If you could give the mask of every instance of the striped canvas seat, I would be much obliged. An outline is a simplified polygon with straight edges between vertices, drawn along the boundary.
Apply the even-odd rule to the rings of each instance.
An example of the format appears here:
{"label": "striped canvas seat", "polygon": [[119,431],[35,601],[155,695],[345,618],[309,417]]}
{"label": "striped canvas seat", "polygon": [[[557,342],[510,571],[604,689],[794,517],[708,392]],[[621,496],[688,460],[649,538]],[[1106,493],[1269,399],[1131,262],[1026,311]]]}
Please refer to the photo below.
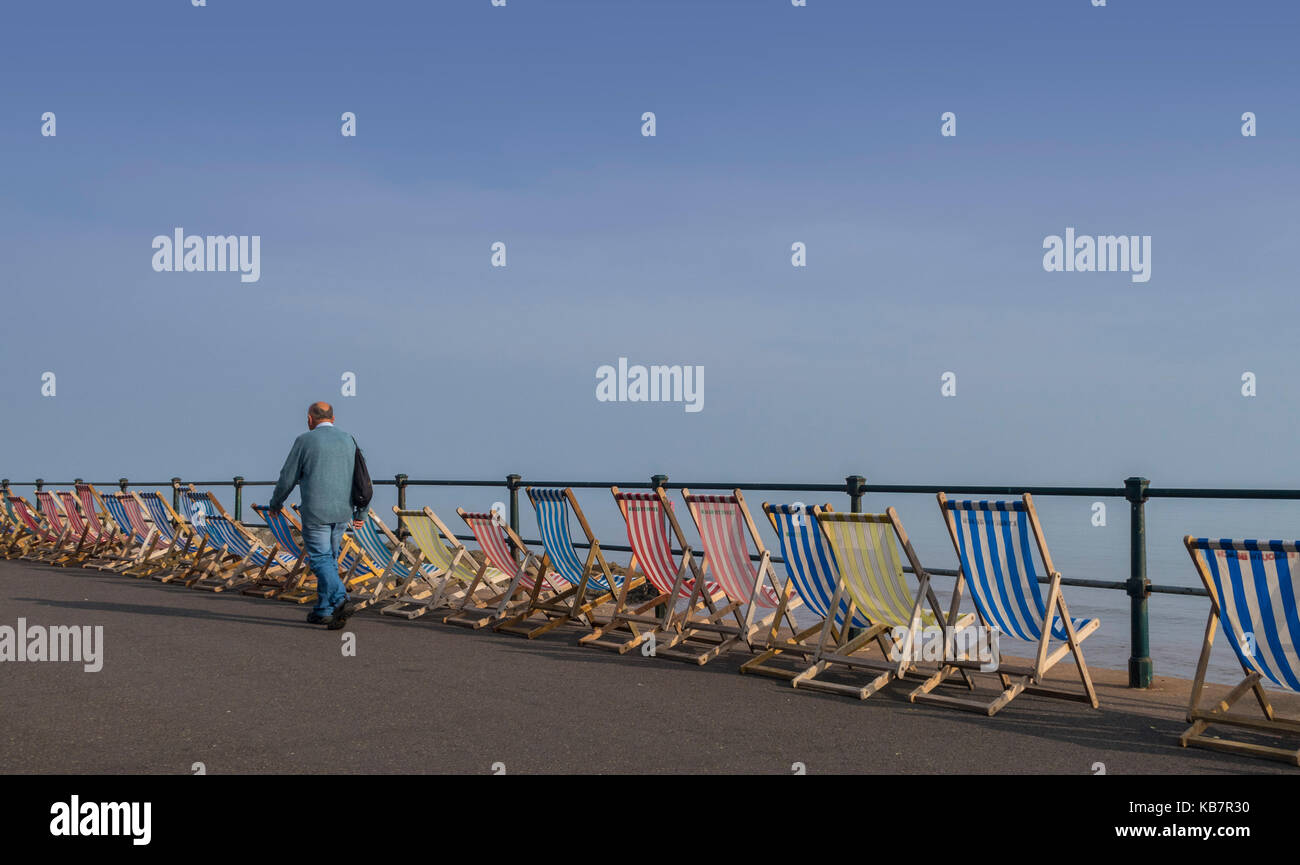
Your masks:
{"label": "striped canvas seat", "polygon": [[[535,580],[526,570],[521,572],[511,553],[504,528],[499,522],[498,516],[492,512],[469,512],[462,511],[461,515],[473,534],[488,562],[499,571],[506,574],[519,574],[519,584],[529,592],[534,588]],[[557,590],[550,582],[549,575],[544,580],[544,584],[553,591]]]}
{"label": "striped canvas seat", "polygon": [[[402,514],[400,520],[428,563],[425,567],[426,572],[450,573],[464,584],[473,582],[477,574],[475,563],[471,557],[463,556],[453,564],[455,555],[441,536],[441,532],[431,519],[421,512],[417,514]],[[496,584],[507,576],[499,569],[489,563],[483,578],[489,584]]]}
{"label": "striped canvas seat", "polygon": [[101,539],[89,522],[83,519],[75,496],[69,491],[58,491],[56,495],[73,536],[79,538],[84,537],[93,542]]}
{"label": "striped canvas seat", "polygon": [[[565,490],[561,488],[529,488],[528,494],[534,506],[540,534],[551,567],[564,581],[573,586],[580,585],[586,568],[575,552],[570,531],[570,509]],[[603,591],[610,591],[611,587],[605,577],[598,569],[592,568],[587,575],[588,582]],[[622,578],[617,574],[610,573],[617,589],[622,586]]]}
{"label": "striped canvas seat", "polygon": [[1189,541],[1189,547],[1201,553],[1218,599],[1219,620],[1243,668],[1257,673],[1279,687],[1300,693],[1300,614],[1296,603],[1300,593],[1300,548],[1296,541],[1266,541],[1199,538]]}
{"label": "striped canvas seat", "polygon": [[[1033,552],[1034,541],[1024,503],[1019,501],[947,500],[942,506],[953,515],[960,564],[974,601],[985,622],[1000,629],[1005,635],[1036,643],[1041,637],[1046,612]],[[1066,639],[1065,627],[1058,617],[1054,617],[1052,636],[1061,640]],[[1072,620],[1075,630],[1079,632],[1095,620],[1077,618]]]}
{"label": "striped canvas seat", "polygon": [[[163,539],[170,543],[178,537],[179,526],[174,526],[171,510],[163,500],[160,493],[154,491],[138,493],[139,499],[144,505],[155,528]],[[197,548],[196,538],[189,538],[188,549],[192,551]]]}
{"label": "striped canvas seat", "polygon": [[[668,532],[668,519],[657,495],[653,493],[633,493],[617,491],[614,498],[625,508],[628,540],[638,565],[652,586],[661,593],[671,593],[680,567],[675,561]],[[687,575],[678,588],[678,597],[689,598],[694,590],[695,580]],[[711,596],[722,590],[715,584],[706,582],[705,591]]]}
{"label": "striped canvas seat", "polygon": [[[110,537],[113,531],[101,521],[98,504],[102,500],[92,485],[83,483],[75,485],[75,493],[93,535],[97,537]],[[117,526],[124,534],[128,530],[126,524],[118,522]],[[103,502],[104,508],[107,509],[107,503]]]}
{"label": "striped canvas seat", "polygon": [[[760,574],[750,557],[750,550],[744,516],[735,495],[688,495],[684,494],[697,524],[709,574],[732,602],[748,604]],[[781,600],[769,585],[761,585],[755,600],[760,607],[775,608]]]}
{"label": "striped canvas seat", "polygon": [[[205,518],[204,531],[212,546],[225,549],[228,553],[259,567],[266,564],[270,557],[270,550],[251,539],[243,529],[226,516],[221,514],[210,514]],[[277,552],[274,563],[287,570],[292,570],[297,562],[296,557],[283,552]]]}
{"label": "striped canvas seat", "polygon": [[[352,573],[354,577],[362,577],[381,573],[384,568],[376,566],[364,552],[356,547],[350,524],[344,536],[343,546],[338,561],[338,569],[341,574]],[[301,529],[287,518],[282,510],[267,520],[269,526],[272,520],[281,523],[279,530],[271,529],[278,543],[281,536],[293,537],[290,527]],[[300,553],[310,566],[310,559],[295,541],[292,551],[296,558]],[[293,512],[300,515],[300,505],[294,504]],[[266,514],[265,508],[260,513]]]}
{"label": "striped canvas seat", "polygon": [[[840,580],[835,555],[818,521],[805,508],[786,505],[767,505],[763,506],[775,526],[788,577],[808,608],[824,620],[828,615]],[[851,627],[864,628],[871,624],[860,605],[854,610]],[[836,626],[842,625],[850,605],[848,599],[842,598],[834,620]]]}
{"label": "striped canvas seat", "polygon": [[61,536],[70,528],[53,493],[47,491],[37,491],[36,496],[38,505],[46,522],[55,534]]}
{"label": "striped canvas seat", "polygon": [[[894,529],[888,516],[884,514],[849,514],[823,513],[818,519],[835,554],[835,559],[849,594],[862,612],[874,623],[897,627],[910,627],[916,592],[909,585],[901,562]],[[921,624],[928,626],[937,622],[932,612],[922,607]]]}
{"label": "striped canvas seat", "polygon": [[12,497],[11,500],[16,517],[27,530],[45,543],[53,543],[59,540],[62,533],[55,533],[50,526],[40,515],[33,511],[27,501],[21,497]]}
{"label": "striped canvas seat", "polygon": [[137,542],[143,543],[147,540],[150,533],[150,528],[142,512],[136,499],[129,493],[108,493],[104,498],[105,506],[113,520],[125,531],[129,531]]}

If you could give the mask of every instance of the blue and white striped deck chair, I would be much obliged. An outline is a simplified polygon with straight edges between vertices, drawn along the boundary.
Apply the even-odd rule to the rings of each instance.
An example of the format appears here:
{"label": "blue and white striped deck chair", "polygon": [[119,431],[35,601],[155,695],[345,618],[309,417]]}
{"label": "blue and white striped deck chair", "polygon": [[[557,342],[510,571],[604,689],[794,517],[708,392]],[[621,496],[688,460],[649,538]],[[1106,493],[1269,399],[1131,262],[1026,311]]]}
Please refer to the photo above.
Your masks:
{"label": "blue and white striped deck chair", "polygon": [[180,570],[179,563],[186,559],[196,560],[202,556],[207,547],[207,537],[194,531],[192,527],[177,515],[158,491],[145,491],[134,493],[145,509],[155,529],[167,542],[171,562],[178,567],[164,569],[152,574],[153,579],[162,582],[169,582],[184,575],[190,569]]}
{"label": "blue and white striped deck chair", "polygon": [[403,598],[423,599],[437,592],[440,587],[442,573],[437,568],[423,560],[423,555],[410,551],[388,528],[374,511],[370,510],[359,529],[353,527],[349,534],[360,550],[374,566],[384,567],[380,578],[364,586],[353,599],[358,610],[382,601]]}
{"label": "blue and white striped deck chair", "polygon": [[[1278,760],[1300,767],[1300,750],[1294,743],[1300,736],[1300,718],[1277,717],[1262,685],[1264,679],[1281,689],[1300,694],[1300,613],[1296,602],[1300,595],[1300,542],[1214,539],[1185,537],[1184,542],[1210,598],[1211,607],[1188,710],[1188,720],[1192,725],[1179,740],[1184,747],[1190,745]],[[1201,708],[1204,681],[1216,629],[1221,625],[1246,678],[1209,709]],[[1291,746],[1281,748],[1203,734],[1208,726],[1231,726],[1292,739]],[[1231,712],[1232,705],[1252,691],[1263,717]]]}
{"label": "blue and white striped deck chair", "polygon": [[[624,591],[642,580],[628,580],[626,588],[623,578],[613,573],[571,489],[526,487],[526,492],[535,509],[540,534],[545,551],[529,602],[516,613],[498,623],[494,629],[524,635],[531,639],[571,621],[584,621],[592,631],[598,626],[593,613],[599,605],[615,601],[615,591]],[[575,551],[570,531],[569,518],[571,512],[575,515],[590,546],[585,562],[579,559]],[[539,593],[541,588],[549,571],[569,586],[545,597]],[[533,624],[530,620],[539,615],[544,619],[540,624]]]}
{"label": "blue and white striped deck chair", "polygon": [[[186,582],[192,588],[216,592],[232,589],[241,584],[263,579],[272,567],[289,575],[302,566],[302,562],[293,555],[280,552],[278,545],[269,549],[242,526],[222,513],[208,513],[201,528],[208,537],[210,546],[220,551],[200,573]],[[250,573],[255,570],[260,570],[256,577]]]}
{"label": "blue and white striped deck chair", "polygon": [[[788,579],[808,610],[817,617],[815,623],[784,640],[775,641],[763,652],[740,666],[741,673],[754,673],[792,680],[805,671],[807,664],[817,653],[819,644],[827,638],[840,647],[847,641],[850,629],[867,629],[871,623],[842,591],[833,551],[814,515],[817,511],[831,509],[829,504],[819,509],[798,505],[774,505],[764,501],[762,509],[777,536]],[[793,660],[795,656],[803,662],[794,670],[770,664],[772,660],[786,653]],[[833,618],[830,613],[833,607],[837,610]],[[850,627],[843,627],[847,616]]]}
{"label": "blue and white striped deck chair", "polygon": [[123,553],[122,561],[107,569],[120,573],[127,573],[140,566],[151,557],[161,539],[148,525],[143,523],[138,512],[134,519],[127,503],[136,504],[136,500],[124,492],[108,492],[103,495],[104,505],[111,518],[123,531],[127,539],[127,544]]}
{"label": "blue and white striped deck chair", "polygon": [[[912,699],[942,703],[993,715],[1022,692],[1087,702],[1095,709],[1099,703],[1079,644],[1099,626],[1099,619],[1071,619],[1061,588],[1061,574],[1054,568],[1030,493],[1025,493],[1020,501],[949,500],[943,492],[937,496],[960,566],[949,617],[950,626],[955,619],[964,588],[968,586],[982,626],[990,632],[989,643],[997,639],[1001,655],[1001,638],[1012,638],[1034,643],[1037,648],[1033,667],[999,663],[997,672],[1004,689],[992,702],[913,692]],[[1046,673],[1069,653],[1074,658],[1084,692],[1043,684]],[[1048,593],[1044,600],[1034,556],[1035,547],[1047,573]],[[954,664],[972,670],[981,670],[980,661],[958,661]],[[1052,638],[1063,643],[1049,652]]]}

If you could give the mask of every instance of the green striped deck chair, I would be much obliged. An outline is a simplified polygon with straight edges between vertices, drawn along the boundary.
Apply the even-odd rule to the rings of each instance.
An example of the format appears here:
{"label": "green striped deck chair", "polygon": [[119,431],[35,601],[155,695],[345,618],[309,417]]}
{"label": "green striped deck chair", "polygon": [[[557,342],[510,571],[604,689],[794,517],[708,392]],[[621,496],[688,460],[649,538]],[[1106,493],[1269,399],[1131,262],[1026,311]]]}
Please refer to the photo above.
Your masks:
{"label": "green striped deck chair", "polygon": [[[1186,718],[1193,725],[1180,737],[1181,744],[1282,761],[1300,767],[1300,717],[1278,717],[1263,687],[1263,682],[1293,695],[1300,691],[1300,542],[1214,539],[1185,537],[1184,542],[1210,598],[1210,609]],[[1207,668],[1217,628],[1221,626],[1246,678],[1208,708],[1202,705]],[[1205,734],[1209,726],[1224,726],[1289,740],[1287,748]],[[1253,694],[1260,711],[1258,716],[1231,711],[1233,706],[1247,694]]]}
{"label": "green striped deck chair", "polygon": [[[953,673],[965,673],[945,663],[944,652],[949,644],[949,632],[940,604],[894,508],[889,507],[884,514],[836,513],[814,508],[812,515],[832,550],[838,578],[836,588],[825,609],[838,611],[839,619],[853,614],[860,633],[850,638],[848,628],[839,628],[839,640],[833,640],[832,618],[827,615],[810,665],[791,680],[795,687],[825,691],[865,699],[892,682],[917,671],[923,640],[929,637],[938,657],[927,680],[932,688]],[[827,671],[866,676],[867,681],[847,683],[818,678]],[[900,548],[914,576],[911,582],[905,573]],[[974,618],[969,615],[956,626],[965,628]],[[873,642],[881,649],[878,657],[869,652]]]}
{"label": "green striped deck chair", "polygon": [[502,593],[510,582],[510,577],[486,561],[481,564],[475,561],[466,548],[430,507],[419,510],[404,510],[394,506],[394,511],[419,551],[419,578],[412,586],[423,584],[423,591],[406,591],[388,606],[380,609],[380,613],[413,618],[431,611],[447,611],[441,621],[476,629],[491,624]]}

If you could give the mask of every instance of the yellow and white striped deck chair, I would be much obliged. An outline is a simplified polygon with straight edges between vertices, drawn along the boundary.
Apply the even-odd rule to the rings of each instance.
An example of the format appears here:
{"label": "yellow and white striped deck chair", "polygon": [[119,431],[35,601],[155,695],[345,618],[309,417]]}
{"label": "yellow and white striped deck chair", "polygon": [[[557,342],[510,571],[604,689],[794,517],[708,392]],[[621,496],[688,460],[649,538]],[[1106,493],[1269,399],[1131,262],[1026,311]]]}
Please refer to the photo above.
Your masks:
{"label": "yellow and white striped deck chair", "polygon": [[[829,609],[838,609],[845,601],[871,624],[851,638],[847,628],[840,629],[840,641],[830,644],[831,628],[824,628],[812,665],[791,680],[794,686],[866,698],[889,683],[917,671],[923,640],[942,640],[938,647],[948,647],[948,627],[926,570],[922,567],[894,508],[888,508],[884,514],[838,513],[813,509],[813,513],[833,551],[840,579]],[[865,684],[847,684],[819,679],[819,675],[838,666],[851,673],[865,672],[870,678]],[[964,672],[946,665],[941,654],[926,680],[936,685],[953,673],[961,673],[969,688],[971,684]],[[907,578],[899,552],[901,546],[915,577],[915,586]],[[882,657],[866,655],[874,641],[879,646]],[[963,618],[956,627],[963,628],[973,620],[973,615]]]}
{"label": "yellow and white striped deck chair", "polygon": [[510,582],[510,577],[488,564],[479,564],[439,517],[428,507],[418,510],[402,510],[395,506],[394,511],[419,550],[422,576],[411,582],[407,591],[391,605],[380,609],[380,613],[414,618],[426,612],[444,609],[448,611],[441,621],[476,628],[491,624],[502,594]]}

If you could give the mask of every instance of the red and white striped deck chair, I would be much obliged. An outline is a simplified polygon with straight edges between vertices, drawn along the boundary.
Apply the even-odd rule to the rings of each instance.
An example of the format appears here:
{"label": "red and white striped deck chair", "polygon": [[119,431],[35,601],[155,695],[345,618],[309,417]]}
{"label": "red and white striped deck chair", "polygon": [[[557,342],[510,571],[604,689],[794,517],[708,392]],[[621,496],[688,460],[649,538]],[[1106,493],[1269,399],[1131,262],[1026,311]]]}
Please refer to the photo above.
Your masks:
{"label": "red and white striped deck chair", "polygon": [[[664,490],[658,487],[653,492],[624,492],[614,486],[610,489],[626,523],[628,540],[633,552],[628,571],[639,570],[656,593],[651,599],[639,601],[629,607],[625,582],[610,620],[579,640],[581,644],[614,650],[623,654],[641,645],[653,635],[657,655],[659,639],[665,638],[679,618],[698,611],[716,612],[715,600],[726,600],[717,584],[708,584],[703,592],[695,594],[696,583],[704,579],[703,568],[686,539]],[[680,565],[674,561],[673,538],[681,550]],[[614,633],[626,639],[607,639]],[[657,608],[663,612],[651,614]]]}
{"label": "red and white striped deck chair", "polygon": [[[538,559],[499,514],[492,512],[468,512],[458,507],[457,512],[470,529],[484,554],[484,561],[479,568],[479,578],[483,576],[489,565],[506,574],[513,574],[510,583],[498,598],[496,608],[489,614],[489,621],[495,625],[510,618],[538,600],[557,594],[561,591],[544,575],[538,576]],[[457,615],[444,620],[452,624],[471,624],[479,620],[462,621]],[[472,616],[477,611],[465,611]],[[513,555],[518,552],[519,562]]]}
{"label": "red and white striped deck chair", "polygon": [[68,491],[58,491],[56,495],[73,534],[81,537],[81,567],[99,568],[103,565],[118,562],[117,557],[113,555],[114,550],[120,547],[120,540],[115,527],[112,532],[106,531],[103,524],[99,519],[93,501],[86,507],[79,493]]}
{"label": "red and white striped deck chair", "polygon": [[[699,532],[708,577],[721,588],[727,605],[703,615],[689,615],[682,623],[681,630],[656,652],[663,655],[688,641],[706,643],[706,648],[688,656],[701,665],[742,642],[751,651],[766,648],[776,637],[783,621],[792,633],[798,633],[790,614],[803,603],[789,585],[780,582],[772,563],[772,559],[745,504],[742,492],[737,488],[729,495],[696,495],[684,488],[682,492]],[[759,560],[756,564],[750,557],[751,543]],[[698,581],[691,601],[703,591]],[[729,615],[736,624],[723,623]]]}
{"label": "red and white striped deck chair", "polygon": [[65,514],[56,494],[47,490],[36,491],[37,504],[47,524],[59,537],[60,554],[52,558],[43,558],[42,560],[63,566],[78,565],[86,558],[87,528],[82,523],[74,507],[72,516]]}
{"label": "red and white striped deck chair", "polygon": [[77,483],[74,488],[76,498],[81,507],[83,517],[92,534],[103,540],[99,560],[89,565],[105,570],[111,570],[122,562],[131,544],[129,528],[125,526],[120,526],[109,511],[105,502],[98,490],[90,483]]}
{"label": "red and white striped deck chair", "polygon": [[17,527],[21,533],[12,540],[6,550],[6,558],[18,557],[29,560],[41,561],[60,553],[63,537],[52,530],[40,514],[21,496],[10,496],[8,500],[12,508]]}

